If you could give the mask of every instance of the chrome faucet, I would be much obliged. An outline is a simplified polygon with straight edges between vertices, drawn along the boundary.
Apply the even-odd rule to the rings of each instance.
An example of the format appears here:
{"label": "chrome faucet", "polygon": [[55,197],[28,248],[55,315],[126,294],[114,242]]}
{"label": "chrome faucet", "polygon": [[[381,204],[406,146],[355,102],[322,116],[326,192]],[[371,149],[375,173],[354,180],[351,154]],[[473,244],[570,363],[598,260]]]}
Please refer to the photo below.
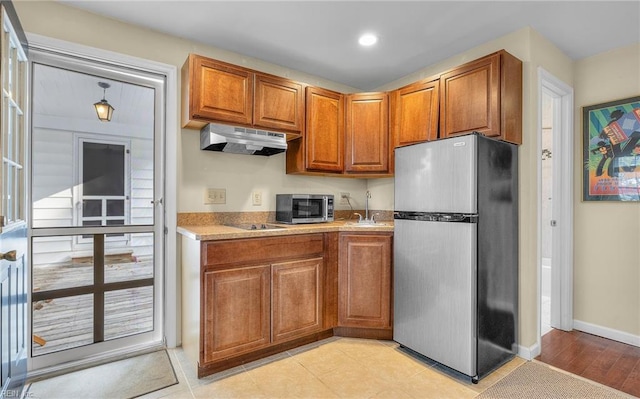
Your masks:
{"label": "chrome faucet", "polygon": [[371,195],[370,191],[367,190],[366,192],[365,205],[365,221],[367,221],[369,220],[368,209],[368,201],[371,197]]}
{"label": "chrome faucet", "polygon": [[359,213],[355,213],[353,214],[358,216],[358,224],[364,224],[371,225],[375,223],[374,217],[378,214],[377,213],[373,215],[369,218],[368,202],[371,197],[371,195],[370,191],[366,191],[365,200],[365,215],[364,219],[363,216]]}

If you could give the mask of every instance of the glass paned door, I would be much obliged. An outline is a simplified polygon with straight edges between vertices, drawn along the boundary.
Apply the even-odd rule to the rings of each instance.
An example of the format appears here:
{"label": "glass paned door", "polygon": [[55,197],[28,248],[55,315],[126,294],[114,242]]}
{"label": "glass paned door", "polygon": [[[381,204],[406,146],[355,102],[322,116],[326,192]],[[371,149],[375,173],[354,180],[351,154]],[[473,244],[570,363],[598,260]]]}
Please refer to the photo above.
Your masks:
{"label": "glass paned door", "polygon": [[[128,148],[128,142],[121,143],[115,142],[96,142],[81,138],[78,146],[81,159],[79,163],[79,182],[78,187],[81,204],[79,217],[81,226],[120,226],[128,223],[129,187],[128,181],[129,171],[127,159],[130,152]],[[119,233],[107,234],[107,237],[124,237]]]}
{"label": "glass paned door", "polygon": [[[35,370],[66,362],[162,343],[164,220],[161,197],[163,192],[162,165],[164,78],[103,65],[55,54],[34,51],[31,69],[33,78],[31,207],[32,289],[31,298],[32,328],[31,359]],[[99,121],[92,104],[104,96],[115,109],[111,122]],[[105,94],[99,83],[110,84]]]}
{"label": "glass paned door", "polygon": [[26,115],[28,111],[27,96],[27,54],[23,49],[24,37],[18,18],[10,2],[1,2],[0,10],[0,157],[0,252],[5,254],[0,261],[0,397],[21,397],[27,371],[27,270],[26,203],[26,146]]}

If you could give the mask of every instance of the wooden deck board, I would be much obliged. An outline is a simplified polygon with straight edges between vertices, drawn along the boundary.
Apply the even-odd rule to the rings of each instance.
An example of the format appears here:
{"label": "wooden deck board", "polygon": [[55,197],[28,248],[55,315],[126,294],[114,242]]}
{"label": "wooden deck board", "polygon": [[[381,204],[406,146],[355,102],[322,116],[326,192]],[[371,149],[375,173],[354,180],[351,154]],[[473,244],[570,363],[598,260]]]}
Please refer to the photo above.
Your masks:
{"label": "wooden deck board", "polygon": [[[78,296],[39,301],[33,304],[33,334],[47,341],[43,347],[34,341],[32,345],[34,356],[46,354],[93,343],[93,295]],[[105,292],[105,328],[104,335],[107,340],[153,330],[154,302],[152,286],[130,289]],[[33,279],[34,293],[63,288],[84,286],[93,284],[93,265],[84,263],[75,263],[34,268]],[[105,281],[111,282],[153,277],[153,262],[132,262],[105,265]]]}

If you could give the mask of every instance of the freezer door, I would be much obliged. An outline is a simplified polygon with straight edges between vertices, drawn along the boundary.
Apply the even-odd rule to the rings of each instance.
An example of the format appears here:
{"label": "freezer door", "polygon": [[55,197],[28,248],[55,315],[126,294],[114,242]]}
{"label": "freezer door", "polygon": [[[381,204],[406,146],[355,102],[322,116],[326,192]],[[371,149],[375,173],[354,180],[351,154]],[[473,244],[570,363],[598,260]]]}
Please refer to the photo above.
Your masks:
{"label": "freezer door", "polygon": [[397,148],[395,152],[395,211],[477,213],[476,181],[477,171],[476,155],[477,135],[467,135]]}
{"label": "freezer door", "polygon": [[400,344],[449,367],[472,377],[476,376],[476,276],[476,223],[433,222],[408,220],[396,220],[394,230],[394,320],[393,339]]}

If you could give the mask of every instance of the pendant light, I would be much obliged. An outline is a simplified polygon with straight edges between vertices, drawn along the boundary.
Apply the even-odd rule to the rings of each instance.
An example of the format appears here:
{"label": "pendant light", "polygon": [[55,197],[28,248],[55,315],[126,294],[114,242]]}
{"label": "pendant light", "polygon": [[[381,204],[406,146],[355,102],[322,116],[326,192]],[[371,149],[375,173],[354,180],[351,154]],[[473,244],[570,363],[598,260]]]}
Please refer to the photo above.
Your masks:
{"label": "pendant light", "polygon": [[111,120],[114,109],[105,99],[106,89],[110,87],[110,84],[103,82],[98,82],[98,84],[103,90],[103,99],[96,103],[94,105],[97,115],[100,121],[104,121],[108,122]]}

